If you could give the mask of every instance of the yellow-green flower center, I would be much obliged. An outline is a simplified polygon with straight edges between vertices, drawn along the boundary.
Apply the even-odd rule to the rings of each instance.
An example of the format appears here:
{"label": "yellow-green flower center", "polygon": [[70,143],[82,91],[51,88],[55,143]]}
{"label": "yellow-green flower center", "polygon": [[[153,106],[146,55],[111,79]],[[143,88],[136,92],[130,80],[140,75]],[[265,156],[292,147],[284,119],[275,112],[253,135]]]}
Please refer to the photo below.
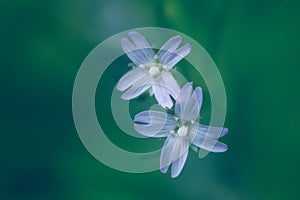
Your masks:
{"label": "yellow-green flower center", "polygon": [[148,71],[150,75],[154,78],[158,76],[161,72],[159,68],[160,67],[155,66],[151,66],[149,69],[149,71]]}
{"label": "yellow-green flower center", "polygon": [[183,137],[187,135],[188,133],[188,128],[189,130],[188,126],[182,126],[178,129],[177,133],[178,135]]}
{"label": "yellow-green flower center", "polygon": [[148,72],[153,78],[157,78],[164,70],[165,72],[165,66],[161,64],[156,62],[157,63],[150,63],[142,65],[139,66],[141,67],[148,70]]}

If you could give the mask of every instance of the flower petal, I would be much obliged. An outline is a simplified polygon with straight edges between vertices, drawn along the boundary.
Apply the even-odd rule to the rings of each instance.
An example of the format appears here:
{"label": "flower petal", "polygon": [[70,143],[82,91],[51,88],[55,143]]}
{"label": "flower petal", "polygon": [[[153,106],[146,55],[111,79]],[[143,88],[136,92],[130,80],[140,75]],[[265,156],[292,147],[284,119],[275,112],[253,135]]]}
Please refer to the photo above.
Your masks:
{"label": "flower petal", "polygon": [[182,40],[181,36],[178,35],[171,38],[162,46],[157,54],[158,55],[158,59],[161,64],[165,64],[166,62],[167,55],[174,52],[178,47]]}
{"label": "flower petal", "polygon": [[186,150],[186,152],[179,158],[174,162],[173,161],[171,175],[172,178],[176,178],[179,175],[183,168],[187,158],[188,152],[188,150]]}
{"label": "flower petal", "polygon": [[142,35],[137,32],[133,31],[132,31],[128,33],[129,36],[134,43],[137,48],[151,48],[151,47],[147,41]]}
{"label": "flower petal", "polygon": [[191,50],[191,46],[190,44],[186,44],[177,50],[173,52],[166,52],[166,54],[164,58],[164,62],[163,64],[165,65],[170,69],[186,56]]}
{"label": "flower petal", "polygon": [[161,50],[164,52],[164,51],[168,51],[172,52],[176,50],[181,42],[182,42],[182,37],[179,35],[175,36],[174,36],[169,39],[160,49]]}
{"label": "flower petal", "polygon": [[190,83],[186,83],[181,90],[176,101],[175,110],[175,115],[180,118],[181,118],[181,113],[182,108],[181,108],[184,103],[186,102],[186,98],[189,98],[192,92],[192,82],[188,82]]}
{"label": "flower petal", "polygon": [[159,79],[159,82],[165,85],[166,85],[170,95],[176,100],[180,92],[180,88],[177,82],[173,76],[169,71],[166,71],[162,73]]}
{"label": "flower petal", "polygon": [[169,71],[164,71],[160,76],[155,79],[155,83],[153,84],[152,89],[156,99],[161,106],[165,108],[171,108],[173,105],[172,99],[170,98],[170,94],[175,100],[179,94],[180,90],[180,88],[177,82]]}
{"label": "flower petal", "polygon": [[118,83],[117,89],[121,91],[123,91],[127,89],[132,86],[140,80],[146,77],[148,74],[147,70],[139,67],[138,67],[131,70],[121,77],[121,78]]}
{"label": "flower petal", "polygon": [[198,98],[197,93],[193,92],[192,94],[193,87],[192,86],[193,83],[191,82],[189,83],[187,83],[181,90],[178,96],[175,107],[175,115],[180,118],[187,121],[192,121],[197,119],[199,115],[200,109],[200,108],[198,105]]}
{"label": "flower petal", "polygon": [[202,88],[200,87],[196,87],[194,91],[195,96],[196,94],[198,104],[199,112],[200,112],[202,105],[203,99],[203,95]]}
{"label": "flower petal", "polygon": [[140,95],[152,86],[152,81],[150,77],[149,76],[145,76],[145,78],[141,79],[135,83],[135,84],[122,94],[121,98],[125,100],[128,100],[133,99],[139,96]]}
{"label": "flower petal", "polygon": [[191,96],[182,107],[181,111],[181,118],[188,121],[192,121],[197,119],[199,117],[200,109],[198,105],[198,101],[197,96],[195,92],[193,92]]}
{"label": "flower petal", "polygon": [[[160,160],[160,168],[163,173],[166,169],[165,168],[169,166],[172,163],[176,161],[181,157],[184,155],[183,160],[179,160],[174,169],[174,176],[178,174],[179,174],[184,164],[185,158],[184,160],[185,155],[188,150],[189,146],[189,141],[187,137],[183,137],[179,136],[169,135],[165,142],[163,147],[162,150]],[[177,171],[176,168],[180,170],[180,171]]]}
{"label": "flower petal", "polygon": [[141,49],[137,49],[127,38],[122,38],[121,40],[121,44],[124,51],[134,64],[139,65],[144,64],[148,62],[148,59],[145,59],[143,52]]}
{"label": "flower petal", "polygon": [[155,53],[154,51],[147,41],[143,36],[136,32],[132,31],[133,32],[129,32],[128,34],[130,38],[133,42],[135,44],[136,48],[137,49],[141,50],[141,53],[145,61],[145,64],[154,62],[154,57]]}
{"label": "flower petal", "polygon": [[228,128],[219,127],[209,126],[204,125],[196,123],[198,124],[197,130],[198,134],[200,134],[204,136],[212,137],[213,138],[217,138],[222,137],[228,133]]}
{"label": "flower petal", "polygon": [[[167,137],[170,133],[170,131],[175,129],[176,127],[176,121],[173,116],[161,111],[154,111],[148,110],[150,111],[144,111],[137,114],[134,119],[135,124],[134,125],[136,131],[141,134],[148,137]],[[136,122],[141,123],[145,123],[143,124],[137,124]]]}
{"label": "flower petal", "polygon": [[168,171],[169,166],[167,166],[165,167],[160,169],[161,173],[165,173],[164,174]]}
{"label": "flower petal", "polygon": [[166,87],[165,85],[156,83],[152,85],[152,89],[155,97],[158,103],[164,108],[171,108],[173,105],[173,103],[170,96],[169,95],[169,91]]}
{"label": "flower petal", "polygon": [[215,152],[224,152],[228,149],[227,145],[221,142],[217,141],[218,140],[210,135],[209,135],[202,132],[201,128],[202,127],[198,128],[199,127],[196,123],[195,125],[190,127],[189,135],[191,143],[198,147],[208,151]]}

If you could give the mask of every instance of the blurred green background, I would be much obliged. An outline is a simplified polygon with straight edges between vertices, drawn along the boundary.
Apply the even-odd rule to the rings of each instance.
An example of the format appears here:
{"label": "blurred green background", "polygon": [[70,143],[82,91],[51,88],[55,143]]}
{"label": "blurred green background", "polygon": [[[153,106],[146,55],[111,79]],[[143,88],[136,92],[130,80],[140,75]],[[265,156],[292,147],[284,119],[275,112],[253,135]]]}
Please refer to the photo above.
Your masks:
{"label": "blurred green background", "polygon": [[[300,1],[234,0],[198,1],[161,0],[151,1],[129,0],[61,0],[45,1],[29,0],[17,1],[13,0],[0,2],[1,23],[0,52],[1,70],[0,74],[1,102],[0,126],[1,130],[0,199],[6,200],[23,199],[72,199],[76,200],[117,199],[257,199],[299,199],[299,180],[300,158],[298,146],[300,137],[298,122],[300,110],[299,78],[300,72]],[[226,87],[228,104],[227,118],[225,126],[230,128],[230,133],[221,140],[229,144],[229,150],[222,154],[210,154],[200,161],[192,150],[180,176],[175,179],[170,179],[170,174],[164,175],[158,171],[144,174],[129,174],[117,171],[102,164],[91,156],[80,141],[74,126],[72,115],[72,87],[77,72],[83,60],[92,49],[102,41],[115,34],[128,29],[148,26],[156,26],[170,28],[185,33],[199,42],[213,58],[221,73]],[[124,56],[125,60],[118,70],[107,70],[108,75],[101,80],[109,89],[99,87],[97,94],[97,111],[107,113],[108,96],[111,92],[111,80],[116,81],[128,68],[123,68],[128,60]],[[134,150],[132,139],[115,128],[111,128],[110,139],[123,148]],[[107,128],[115,126],[109,118],[98,120]],[[155,148],[147,146],[148,142],[139,141],[137,145],[144,151]],[[162,141],[153,141],[156,148],[162,145]]]}

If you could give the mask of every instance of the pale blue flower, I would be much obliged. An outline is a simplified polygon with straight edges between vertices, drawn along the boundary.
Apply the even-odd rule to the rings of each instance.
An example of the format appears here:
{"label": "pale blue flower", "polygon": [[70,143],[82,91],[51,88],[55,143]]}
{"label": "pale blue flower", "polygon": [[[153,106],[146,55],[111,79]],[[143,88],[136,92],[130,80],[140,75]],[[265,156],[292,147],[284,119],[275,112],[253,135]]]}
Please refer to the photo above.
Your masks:
{"label": "pale blue flower", "polygon": [[192,83],[187,83],[180,92],[175,105],[175,116],[164,112],[151,110],[142,112],[137,114],[134,119],[135,123],[135,130],[141,134],[148,137],[155,137],[159,138],[163,137],[167,137],[167,138],[162,149],[160,160],[160,169],[162,173],[166,173],[170,165],[172,164],[171,176],[174,178],[178,176],[182,170],[185,163],[190,145],[193,145],[204,150],[214,152],[223,152],[227,150],[227,145],[218,141],[217,139],[223,136],[228,132],[228,128],[211,127],[199,124],[199,116],[202,103],[202,89],[197,86],[193,92]]}
{"label": "pale blue flower", "polygon": [[137,97],[147,90],[151,89],[158,103],[165,108],[171,108],[173,104],[171,96],[176,100],[180,90],[178,84],[172,75],[169,71],[171,69],[191,51],[191,44],[186,44],[179,48],[178,48],[182,40],[181,36],[175,36],[169,39],[156,54],[155,52],[143,36],[136,32],[129,32],[128,34],[130,39],[122,38],[121,42],[123,50],[136,66],[121,78],[118,83],[117,89],[121,91],[126,91],[121,95],[122,99],[129,100]]}

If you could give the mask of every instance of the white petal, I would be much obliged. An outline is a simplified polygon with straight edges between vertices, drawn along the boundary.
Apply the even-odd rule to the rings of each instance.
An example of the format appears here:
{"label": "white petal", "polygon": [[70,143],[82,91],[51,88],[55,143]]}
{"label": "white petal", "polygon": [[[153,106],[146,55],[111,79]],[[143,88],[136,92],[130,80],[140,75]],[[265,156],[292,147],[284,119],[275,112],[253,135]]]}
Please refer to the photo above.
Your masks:
{"label": "white petal", "polygon": [[144,37],[138,33],[134,31],[130,32],[128,34],[131,39],[134,43],[137,48],[151,48],[151,47]]}
{"label": "white petal", "polygon": [[163,124],[170,125],[175,128],[176,124],[175,124],[176,122],[174,116],[171,115],[165,112],[153,110],[148,110],[150,111],[144,111],[139,113],[135,116],[134,121],[137,122],[151,124],[155,125],[163,123]]}
{"label": "white petal", "polygon": [[136,48],[137,49],[141,50],[141,55],[142,53],[143,58],[145,61],[145,63],[150,63],[154,62],[154,57],[155,53],[152,48],[147,41],[143,36],[136,32],[129,32],[128,34],[130,38],[133,42],[135,44]]}
{"label": "white petal", "polygon": [[145,78],[148,74],[147,70],[139,67],[138,67],[131,70],[121,77],[121,78],[118,83],[117,89],[121,91],[123,91],[127,89],[136,83],[140,80]]}
{"label": "white petal", "polygon": [[165,167],[160,169],[160,170],[162,173],[166,173],[168,170],[169,166],[167,166]]}
{"label": "white petal", "polygon": [[171,100],[170,95],[173,96],[174,99],[176,99],[179,94],[180,90],[180,88],[178,84],[172,75],[169,71],[165,71],[155,80],[155,84],[153,84],[152,88],[156,99],[161,106],[165,108],[171,108],[173,105],[172,98]]}
{"label": "white petal", "polygon": [[151,111],[145,111],[137,114],[134,119],[134,122],[145,123],[143,124],[139,124],[135,123],[134,126],[136,131],[141,134],[148,137],[167,137],[170,133],[170,131],[175,129],[176,127],[176,121],[173,116],[168,114],[164,112],[157,111],[153,111],[149,110]]}
{"label": "white petal", "polygon": [[145,59],[143,52],[135,47],[127,38],[122,38],[121,40],[121,44],[124,51],[127,55],[132,61],[134,63],[137,65],[139,65],[144,64],[148,62],[148,59]]}
{"label": "white petal", "polygon": [[152,89],[155,97],[158,103],[164,108],[171,108],[173,105],[173,103],[170,96],[169,97],[169,92],[165,85],[155,83],[155,84],[152,85]]}
{"label": "white petal", "polygon": [[177,82],[173,76],[169,71],[166,71],[161,74],[160,79],[159,79],[162,84],[166,85],[169,91],[169,94],[172,95],[175,100],[176,100],[180,92],[180,88]]}
{"label": "white petal", "polygon": [[227,145],[221,142],[217,141],[218,140],[214,138],[209,135],[205,134],[204,134],[200,131],[202,130],[197,128],[197,125],[190,127],[190,130],[189,135],[191,143],[198,147],[208,151],[215,152],[223,152],[227,150],[228,149]]}
{"label": "white petal", "polygon": [[200,134],[204,136],[212,137],[213,138],[217,138],[222,137],[228,133],[228,128],[218,127],[210,126],[206,126],[201,124],[195,123],[195,127],[196,125],[198,130],[198,134]]}
{"label": "white petal", "polygon": [[177,49],[182,40],[182,37],[179,35],[175,36],[174,36],[169,39],[161,48],[160,50],[163,50],[172,52]]}
{"label": "white petal", "polygon": [[193,89],[192,84],[192,82],[189,82],[182,88],[178,96],[175,107],[175,115],[181,119],[189,121],[196,120],[199,114],[199,111],[197,97],[195,93],[192,94]]}
{"label": "white petal", "polygon": [[143,93],[152,86],[150,85],[152,84],[147,84],[142,86],[136,87],[132,87],[122,94],[121,98],[125,100],[130,100],[135,98],[139,96]]}
{"label": "white petal", "polygon": [[199,116],[199,112],[200,112],[198,104],[197,96],[196,95],[194,91],[191,96],[187,99],[185,104],[181,107],[181,118],[185,120],[190,121],[196,120]]}
{"label": "white petal", "polygon": [[198,105],[199,113],[200,111],[202,106],[203,96],[202,88],[200,87],[196,87],[194,91],[195,96],[196,95]]}
{"label": "white petal", "polygon": [[177,50],[173,52],[166,52],[167,54],[165,55],[164,62],[163,64],[169,67],[168,68],[168,69],[172,68],[172,67],[185,57],[191,50],[191,46],[190,44],[186,44]]}
{"label": "white petal", "polygon": [[139,96],[140,95],[152,86],[152,84],[150,76],[146,76],[145,78],[141,79],[135,83],[135,84],[122,94],[121,98],[125,100],[128,100],[133,99]]}
{"label": "white petal", "polygon": [[178,47],[182,40],[181,36],[175,36],[171,38],[160,48],[160,49],[157,55],[158,55],[158,60],[161,62],[159,63],[165,64],[166,62],[166,57],[169,53],[173,53]]}
{"label": "white petal", "polygon": [[188,152],[188,150],[186,150],[186,152],[178,159],[174,162],[173,161],[171,175],[172,178],[176,178],[179,175],[183,168],[187,158]]}
{"label": "white petal", "polygon": [[183,137],[171,135],[169,135],[163,146],[160,159],[160,169],[164,171],[164,169],[184,155],[188,150],[189,146],[189,142],[187,137]]}

